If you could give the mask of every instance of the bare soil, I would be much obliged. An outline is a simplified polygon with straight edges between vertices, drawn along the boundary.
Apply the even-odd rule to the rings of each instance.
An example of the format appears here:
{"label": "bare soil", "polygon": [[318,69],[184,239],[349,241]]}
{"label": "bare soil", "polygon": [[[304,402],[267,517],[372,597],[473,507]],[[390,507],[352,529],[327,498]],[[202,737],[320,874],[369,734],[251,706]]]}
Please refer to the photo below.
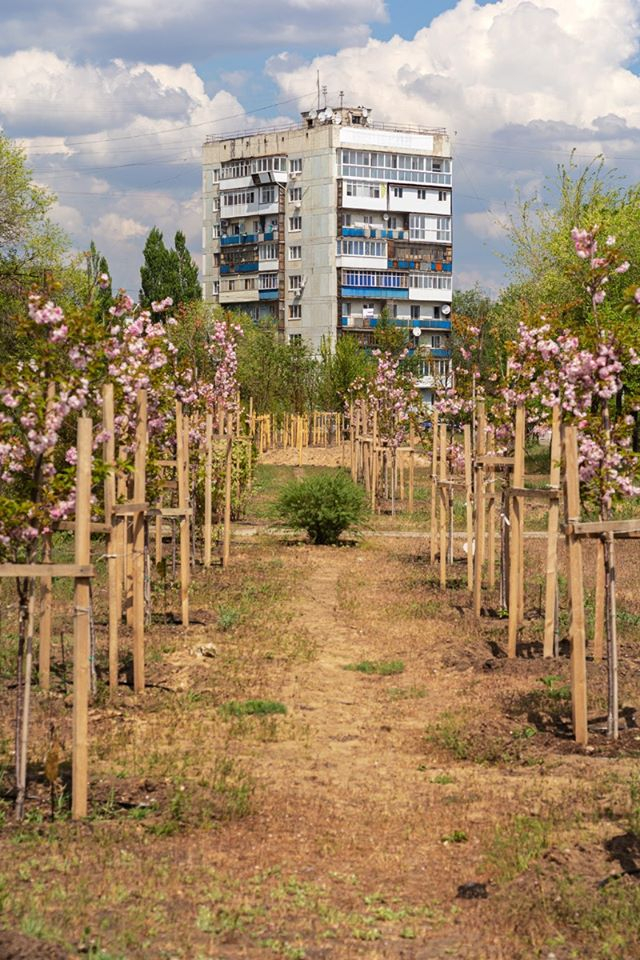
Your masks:
{"label": "bare soil", "polygon": [[[80,825],[66,819],[71,710],[58,641],[54,692],[36,696],[27,823],[14,825],[10,810],[12,704],[14,693],[7,664],[2,685],[6,801],[0,839],[0,958],[94,957],[98,960],[269,960],[280,956],[292,960],[437,960],[640,959],[640,801],[637,790],[640,627],[637,545],[627,542],[618,549],[623,731],[617,745],[605,738],[606,666],[588,662],[591,746],[579,750],[571,739],[567,652],[554,662],[541,660],[539,598],[545,543],[527,541],[527,620],[516,661],[506,659],[506,622],[495,615],[498,597],[486,597],[487,617],[472,618],[461,553],[451,571],[452,585],[442,593],[428,562],[428,540],[376,537],[351,547],[310,547],[302,539],[287,543],[263,535],[235,547],[231,569],[196,573],[190,627],[163,622],[176,597],[158,590],[147,648],[149,688],[142,698],[132,695],[125,663],[118,697],[110,704],[102,684],[91,714],[91,819]],[[43,760],[54,743],[62,758],[53,796],[43,774]],[[240,716],[224,704],[261,700],[264,713]],[[57,596],[57,628],[69,631],[69,598]],[[98,609],[101,671],[104,666],[104,610]],[[8,595],[2,642],[10,645],[11,604]],[[593,557],[586,551],[587,586],[592,589]],[[268,712],[267,703],[285,705],[286,714]]]}

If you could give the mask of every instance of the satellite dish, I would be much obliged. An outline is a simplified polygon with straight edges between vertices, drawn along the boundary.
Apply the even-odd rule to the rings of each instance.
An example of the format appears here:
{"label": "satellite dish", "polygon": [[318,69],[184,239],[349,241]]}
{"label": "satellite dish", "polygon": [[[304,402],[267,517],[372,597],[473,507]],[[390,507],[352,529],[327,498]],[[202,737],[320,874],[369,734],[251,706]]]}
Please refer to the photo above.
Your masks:
{"label": "satellite dish", "polygon": [[362,113],[363,117],[367,118],[369,114],[369,110],[367,108],[363,108],[362,111]]}
{"label": "satellite dish", "polygon": [[419,338],[421,334],[421,329],[417,327],[413,327],[412,334],[414,338]]}
{"label": "satellite dish", "polygon": [[446,316],[448,316],[451,312],[451,307],[447,304],[448,305],[443,305],[441,308],[442,313]]}
{"label": "satellite dish", "polygon": [[340,115],[334,115],[333,121],[335,125],[339,125],[342,123],[342,119]]}
{"label": "satellite dish", "polygon": [[330,120],[334,115],[334,111],[330,108],[326,108],[324,112],[324,115],[327,120]]}
{"label": "satellite dish", "polygon": [[308,116],[311,120],[312,120],[316,119],[318,115],[318,111],[314,109],[313,109],[309,111]]}
{"label": "satellite dish", "polygon": [[383,212],[383,219],[386,223],[389,219],[389,214],[385,212],[384,214]]}

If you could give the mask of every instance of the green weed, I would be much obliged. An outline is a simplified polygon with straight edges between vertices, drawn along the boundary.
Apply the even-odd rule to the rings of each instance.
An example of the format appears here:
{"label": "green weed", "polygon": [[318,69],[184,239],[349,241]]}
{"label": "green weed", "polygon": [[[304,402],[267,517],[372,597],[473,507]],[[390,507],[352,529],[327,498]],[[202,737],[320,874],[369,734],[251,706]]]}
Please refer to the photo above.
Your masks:
{"label": "green weed", "polygon": [[363,673],[369,675],[373,675],[388,676],[403,673],[405,668],[403,661],[399,660],[385,661],[373,661],[365,660],[356,663],[346,664],[343,669]]}
{"label": "green weed", "polygon": [[279,714],[283,715],[287,713],[287,709],[285,705],[278,701],[255,699],[256,700],[238,701],[230,701],[221,705],[219,709],[223,716],[228,717],[265,716],[275,714]]}

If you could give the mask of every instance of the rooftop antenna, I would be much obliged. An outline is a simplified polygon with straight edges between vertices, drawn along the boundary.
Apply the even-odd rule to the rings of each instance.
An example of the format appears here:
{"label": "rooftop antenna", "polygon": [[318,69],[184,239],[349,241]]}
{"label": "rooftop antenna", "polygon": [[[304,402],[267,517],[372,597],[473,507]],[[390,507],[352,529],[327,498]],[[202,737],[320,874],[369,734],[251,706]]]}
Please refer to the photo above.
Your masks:
{"label": "rooftop antenna", "polygon": [[317,73],[317,107],[318,113],[320,110],[320,72],[318,68]]}
{"label": "rooftop antenna", "polygon": [[341,110],[343,109],[344,93],[343,89],[342,91],[341,89],[339,93],[340,99],[340,106]]}
{"label": "rooftop antenna", "polygon": [[327,86],[323,84],[322,88],[322,92],[324,97],[324,106],[326,109],[327,103]]}

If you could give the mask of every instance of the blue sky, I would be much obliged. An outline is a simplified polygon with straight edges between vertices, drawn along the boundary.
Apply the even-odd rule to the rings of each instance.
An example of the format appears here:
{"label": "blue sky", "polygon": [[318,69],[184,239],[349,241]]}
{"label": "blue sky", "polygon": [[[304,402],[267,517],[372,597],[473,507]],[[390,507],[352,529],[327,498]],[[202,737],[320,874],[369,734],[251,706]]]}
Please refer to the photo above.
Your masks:
{"label": "blue sky", "polygon": [[107,0],[91,8],[79,0],[4,0],[0,17],[0,125],[7,134],[24,142],[36,179],[58,193],[55,215],[79,252],[93,239],[109,260],[115,283],[137,293],[143,241],[154,224],[170,239],[181,228],[197,258],[201,245],[200,152],[206,134],[258,128],[266,123],[293,118],[313,101],[318,69],[332,100],[344,89],[346,100],[372,106],[376,120],[448,127],[454,151],[454,280],[462,289],[476,282],[496,293],[508,278],[499,254],[507,251],[504,224],[517,210],[518,197],[532,198],[574,150],[584,163],[599,153],[632,182],[640,177],[640,82],[637,75],[640,0],[525,0],[408,2],[403,0],[257,0],[244,7],[221,0]]}

